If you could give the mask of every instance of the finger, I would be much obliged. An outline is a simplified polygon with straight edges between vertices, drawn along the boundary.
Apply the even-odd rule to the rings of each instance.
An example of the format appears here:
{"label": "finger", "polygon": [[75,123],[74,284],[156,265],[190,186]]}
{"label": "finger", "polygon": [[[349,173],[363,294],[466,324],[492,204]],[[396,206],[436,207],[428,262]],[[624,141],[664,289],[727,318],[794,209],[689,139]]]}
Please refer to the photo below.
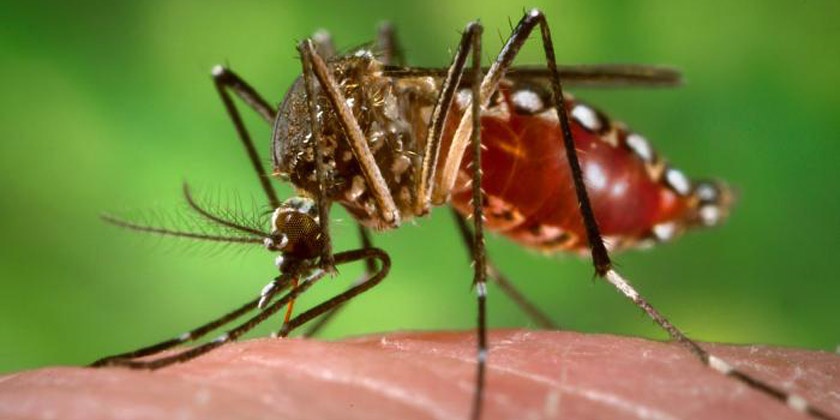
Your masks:
{"label": "finger", "polygon": [[[475,344],[473,332],[442,333],[432,332],[377,335],[339,341],[259,339],[227,345],[193,361],[152,372],[113,368],[98,369],[69,367],[47,368],[0,377],[0,418],[205,418],[386,419],[467,418],[474,382]],[[788,407],[706,367],[677,345],[634,338],[561,332],[504,330],[492,331],[485,418],[642,418],[649,419],[804,418]],[[840,356],[831,353],[757,346],[708,345],[710,351],[753,375],[796,392],[830,413],[840,413]]]}

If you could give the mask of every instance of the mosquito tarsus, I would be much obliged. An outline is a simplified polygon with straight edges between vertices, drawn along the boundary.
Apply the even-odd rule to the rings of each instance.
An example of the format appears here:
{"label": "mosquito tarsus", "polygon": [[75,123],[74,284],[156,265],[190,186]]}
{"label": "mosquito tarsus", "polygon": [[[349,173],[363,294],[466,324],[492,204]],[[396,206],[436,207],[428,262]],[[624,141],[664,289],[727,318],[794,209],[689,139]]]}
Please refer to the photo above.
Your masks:
{"label": "mosquito tarsus", "polygon": [[[209,221],[240,232],[238,237],[206,235],[138,224],[109,216],[105,220],[129,229],[206,240],[258,243],[279,254],[275,263],[281,273],[264,288],[260,296],[218,319],[168,341],[99,360],[92,365],[155,369],[191,359],[236,339],[284,307],[288,310],[279,335],[284,336],[310,320],[323,316],[305,335],[314,334],[344,303],[379,283],[390,270],[390,260],[386,252],[373,246],[367,229],[392,229],[411,218],[427,214],[433,206],[454,201],[458,225],[474,265],[473,283],[478,308],[476,382],[470,417],[481,418],[488,350],[486,323],[486,281],[488,275],[541,326],[554,327],[550,319],[528,302],[487,259],[483,227],[516,222],[521,234],[514,239],[547,250],[588,250],[597,275],[610,283],[704,364],[815,418],[832,418],[829,414],[808,404],[804,399],[742,372],[691,340],[648,303],[613,267],[602,230],[613,230],[612,224],[597,219],[577,148],[582,132],[625,147],[662,193],[682,203],[683,218],[620,239],[624,246],[638,245],[649,239],[666,240],[685,227],[716,224],[728,210],[729,196],[725,186],[712,182],[693,183],[655,156],[644,139],[568,98],[561,82],[671,86],[679,82],[678,72],[649,66],[598,66],[558,67],[548,23],[540,10],[526,12],[489,68],[481,68],[482,24],[468,23],[448,69],[406,68],[392,27],[382,26],[376,46],[339,57],[324,32],[297,45],[303,71],[276,110],[253,88],[225,66],[213,68],[213,80],[273,211],[269,232],[228,221],[201,207],[185,185],[184,194],[190,207]],[[573,186],[576,225],[565,230],[547,224],[524,223],[535,214],[525,215],[507,201],[485,190],[482,157],[489,143],[482,140],[486,118],[537,115],[555,126],[560,142],[552,145],[563,153],[566,176]],[[358,261],[366,262],[366,274],[346,291],[292,318],[293,300],[337,266]],[[267,173],[231,95],[237,96],[272,126],[272,173]],[[337,201],[358,221],[363,246],[356,250],[333,253],[328,210]],[[511,63],[534,30],[539,31],[546,63],[544,68],[514,68]],[[259,313],[214,340],[180,352],[149,359],[163,351],[200,338],[256,309]],[[273,175],[288,179],[296,188],[298,196],[280,202],[270,182]],[[517,90],[516,79],[541,79],[541,91]],[[459,206],[456,194],[466,197]],[[471,229],[463,216],[473,219]]]}

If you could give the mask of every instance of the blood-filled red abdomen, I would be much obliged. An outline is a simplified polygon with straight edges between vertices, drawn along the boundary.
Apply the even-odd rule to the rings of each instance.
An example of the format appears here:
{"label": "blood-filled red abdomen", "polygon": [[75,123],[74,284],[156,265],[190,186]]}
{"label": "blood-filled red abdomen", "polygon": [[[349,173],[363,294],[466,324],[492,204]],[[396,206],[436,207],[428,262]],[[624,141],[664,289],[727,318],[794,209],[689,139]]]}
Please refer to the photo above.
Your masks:
{"label": "blood-filled red abdomen", "polygon": [[[522,244],[547,251],[586,249],[587,242],[558,121],[552,109],[530,114],[518,112],[506,92],[506,104],[499,105],[495,112],[481,117],[481,138],[486,151],[482,154],[483,188],[486,193],[484,207],[488,229],[502,234]],[[658,158],[643,138],[630,133],[619,124],[611,124],[603,115],[583,105],[568,101],[567,108],[572,116],[570,122],[588,193],[602,234],[609,245],[620,247],[631,245],[652,236],[656,228],[678,223],[687,217],[687,212],[692,206],[689,181],[678,172],[664,176],[671,169]],[[471,214],[471,190],[469,186],[471,154],[469,149],[463,160],[458,181],[452,195],[452,203],[461,214]]]}

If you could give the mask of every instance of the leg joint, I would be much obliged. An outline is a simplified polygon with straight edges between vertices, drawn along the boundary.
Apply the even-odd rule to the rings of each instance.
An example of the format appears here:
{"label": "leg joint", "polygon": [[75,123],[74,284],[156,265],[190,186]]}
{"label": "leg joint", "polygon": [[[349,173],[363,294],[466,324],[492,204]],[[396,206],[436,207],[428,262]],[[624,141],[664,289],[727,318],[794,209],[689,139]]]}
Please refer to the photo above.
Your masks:
{"label": "leg joint", "polygon": [[527,14],[528,17],[532,19],[545,20],[545,16],[543,12],[539,9],[535,8],[532,8]]}
{"label": "leg joint", "polygon": [[472,21],[467,24],[464,30],[466,34],[470,34],[476,36],[477,36],[483,33],[483,26],[480,22],[476,21]]}
{"label": "leg joint", "polygon": [[220,64],[216,64],[218,65],[213,66],[211,70],[211,74],[214,79],[221,82],[227,79],[231,73],[229,69]]}

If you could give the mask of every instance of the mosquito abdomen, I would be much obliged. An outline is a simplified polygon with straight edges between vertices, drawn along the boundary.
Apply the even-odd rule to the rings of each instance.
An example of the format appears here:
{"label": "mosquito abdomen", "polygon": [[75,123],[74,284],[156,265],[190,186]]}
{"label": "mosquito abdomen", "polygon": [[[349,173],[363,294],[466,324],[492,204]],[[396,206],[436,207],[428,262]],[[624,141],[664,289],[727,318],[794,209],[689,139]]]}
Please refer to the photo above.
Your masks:
{"label": "mosquito abdomen", "polygon": [[[484,201],[488,229],[498,232],[521,244],[546,251],[586,251],[588,244],[563,145],[559,121],[545,94],[531,86],[518,88],[509,84],[481,119],[482,144],[486,147],[482,157]],[[611,121],[602,113],[567,96],[567,109],[587,188],[598,224],[608,246],[614,249],[643,246],[669,240],[690,227],[715,225],[725,218],[731,200],[728,189],[720,183],[692,181],[658,155],[644,137],[630,131],[621,123]],[[461,174],[452,195],[452,203],[464,216],[471,213],[468,163],[473,159],[468,151],[462,163]]]}

